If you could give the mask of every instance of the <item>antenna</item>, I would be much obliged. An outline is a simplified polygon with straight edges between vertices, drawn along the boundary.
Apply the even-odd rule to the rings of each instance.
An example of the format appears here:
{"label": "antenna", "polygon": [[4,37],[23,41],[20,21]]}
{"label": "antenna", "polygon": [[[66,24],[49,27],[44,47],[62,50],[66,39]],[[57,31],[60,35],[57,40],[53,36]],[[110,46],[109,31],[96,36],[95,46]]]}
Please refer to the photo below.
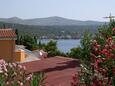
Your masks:
{"label": "antenna", "polygon": [[107,17],[102,17],[105,18],[109,18],[111,22],[115,17],[115,16],[112,16],[110,12],[110,15]]}

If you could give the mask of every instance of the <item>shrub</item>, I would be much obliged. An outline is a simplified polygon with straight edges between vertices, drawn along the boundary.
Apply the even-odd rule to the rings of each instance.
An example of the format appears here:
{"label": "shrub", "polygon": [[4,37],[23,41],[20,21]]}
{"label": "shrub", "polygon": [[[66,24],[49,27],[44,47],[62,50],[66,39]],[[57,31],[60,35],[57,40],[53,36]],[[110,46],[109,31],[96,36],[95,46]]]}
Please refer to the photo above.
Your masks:
{"label": "shrub", "polygon": [[7,63],[3,60],[0,60],[0,86],[26,86],[28,83],[29,85],[28,86],[44,86],[44,77],[42,73],[36,73],[26,74],[26,68],[24,66],[14,63]]}
{"label": "shrub", "polygon": [[113,21],[112,20],[108,26],[104,26],[104,30],[101,26],[101,29],[100,29],[98,34],[93,38],[92,39],[86,38],[89,37],[88,34],[82,39],[83,41],[82,40],[82,45],[81,50],[82,48],[81,55],[82,56],[81,63],[81,69],[80,74],[79,72],[76,78],[79,77],[79,80],[76,82],[78,83],[74,82],[73,81],[72,85],[73,86],[73,84],[75,84],[74,86],[81,86],[83,84],[87,86],[115,86],[115,22]]}
{"label": "shrub", "polygon": [[76,58],[78,59],[82,56],[80,56],[81,48],[79,47],[77,48],[73,48],[69,51],[71,52],[66,53],[68,54],[66,55],[72,58]]}

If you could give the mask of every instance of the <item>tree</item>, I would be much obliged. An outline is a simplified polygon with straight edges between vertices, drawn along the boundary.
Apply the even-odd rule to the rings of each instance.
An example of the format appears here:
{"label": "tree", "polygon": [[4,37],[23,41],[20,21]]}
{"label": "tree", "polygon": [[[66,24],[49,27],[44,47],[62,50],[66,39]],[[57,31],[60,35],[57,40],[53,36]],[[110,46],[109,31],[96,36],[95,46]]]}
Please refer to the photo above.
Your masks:
{"label": "tree", "polygon": [[49,54],[47,55],[51,57],[54,56],[58,56],[56,55],[60,56],[58,55],[65,56],[65,54],[64,53],[59,51],[57,47],[57,41],[54,41],[52,40],[50,41],[46,44],[41,44],[41,42],[38,44],[42,47],[40,48],[44,50]]}
{"label": "tree", "polygon": [[20,43],[20,39],[18,29],[15,29],[15,32],[17,36],[16,43],[18,46]]}
{"label": "tree", "polygon": [[37,40],[38,40],[36,35],[35,37],[34,35],[34,40],[37,45]]}
{"label": "tree", "polygon": [[28,35],[25,35],[23,39],[22,38],[23,42],[23,45],[27,47],[26,48],[30,50],[34,50],[38,48],[37,44],[34,38]]}
{"label": "tree", "polygon": [[71,51],[67,53],[67,56],[78,59],[81,57],[80,52],[81,52],[81,48],[79,47],[75,48],[73,48],[70,50]]}

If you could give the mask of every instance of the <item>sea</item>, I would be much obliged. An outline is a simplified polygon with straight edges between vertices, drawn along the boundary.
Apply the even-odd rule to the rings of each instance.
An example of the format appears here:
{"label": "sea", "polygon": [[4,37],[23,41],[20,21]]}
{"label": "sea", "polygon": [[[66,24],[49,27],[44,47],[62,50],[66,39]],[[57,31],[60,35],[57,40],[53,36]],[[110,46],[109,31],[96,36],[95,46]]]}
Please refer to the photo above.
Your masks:
{"label": "sea", "polygon": [[[66,53],[71,51],[69,50],[75,47],[79,47],[80,45],[80,39],[57,39],[59,40],[55,40],[53,41],[57,41],[57,46],[60,51]],[[43,39],[42,38],[41,43],[45,43],[45,44],[49,42],[49,41],[53,39]],[[38,39],[38,41],[39,41],[39,40]]]}

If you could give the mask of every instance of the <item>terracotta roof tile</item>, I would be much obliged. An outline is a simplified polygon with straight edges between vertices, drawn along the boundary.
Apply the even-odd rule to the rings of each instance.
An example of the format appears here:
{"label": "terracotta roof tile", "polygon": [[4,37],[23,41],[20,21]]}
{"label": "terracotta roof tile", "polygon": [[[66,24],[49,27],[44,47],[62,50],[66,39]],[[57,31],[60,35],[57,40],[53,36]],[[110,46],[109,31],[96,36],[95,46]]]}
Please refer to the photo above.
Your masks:
{"label": "terracotta roof tile", "polygon": [[15,38],[16,36],[15,31],[14,31],[11,29],[0,29],[0,38]]}

